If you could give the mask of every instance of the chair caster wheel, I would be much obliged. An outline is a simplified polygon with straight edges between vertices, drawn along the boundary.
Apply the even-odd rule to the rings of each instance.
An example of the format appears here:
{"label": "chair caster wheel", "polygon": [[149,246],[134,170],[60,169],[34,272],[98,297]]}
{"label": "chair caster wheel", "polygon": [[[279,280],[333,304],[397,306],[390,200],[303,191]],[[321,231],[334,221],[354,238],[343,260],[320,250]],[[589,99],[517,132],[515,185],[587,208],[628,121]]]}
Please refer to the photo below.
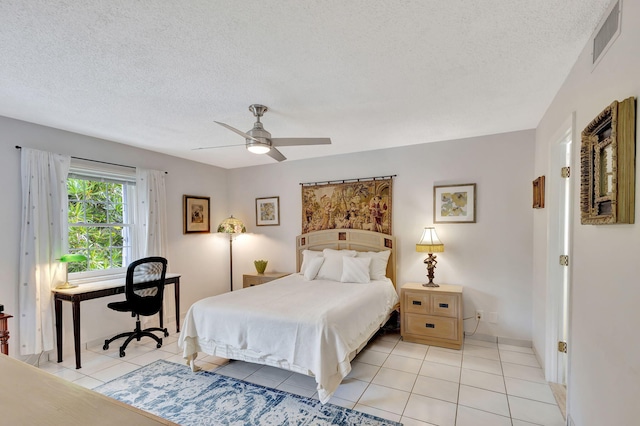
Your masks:
{"label": "chair caster wheel", "polygon": [[125,352],[122,350],[120,350],[119,355],[121,358],[125,356]]}
{"label": "chair caster wheel", "polygon": [[103,345],[103,350],[108,350],[109,346],[110,345],[107,344]]}
{"label": "chair caster wheel", "polygon": [[162,347],[162,343],[157,343],[156,348],[161,348]]}
{"label": "chair caster wheel", "polygon": [[169,335],[169,333],[166,329],[164,332],[164,337],[168,337]]}

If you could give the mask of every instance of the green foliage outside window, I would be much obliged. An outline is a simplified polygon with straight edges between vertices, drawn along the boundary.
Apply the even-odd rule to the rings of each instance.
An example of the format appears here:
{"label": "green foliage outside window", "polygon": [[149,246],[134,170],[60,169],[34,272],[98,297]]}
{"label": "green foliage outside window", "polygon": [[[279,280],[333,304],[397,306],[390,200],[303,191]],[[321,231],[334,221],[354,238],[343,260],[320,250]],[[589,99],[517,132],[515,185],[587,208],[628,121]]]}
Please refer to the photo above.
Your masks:
{"label": "green foliage outside window", "polygon": [[68,178],[67,183],[68,196],[69,246],[69,252],[83,254],[88,257],[86,262],[74,262],[68,264],[69,272],[80,272],[124,267],[124,251],[130,246],[126,236],[128,232],[128,225],[124,223],[126,205],[125,184],[76,178]]}

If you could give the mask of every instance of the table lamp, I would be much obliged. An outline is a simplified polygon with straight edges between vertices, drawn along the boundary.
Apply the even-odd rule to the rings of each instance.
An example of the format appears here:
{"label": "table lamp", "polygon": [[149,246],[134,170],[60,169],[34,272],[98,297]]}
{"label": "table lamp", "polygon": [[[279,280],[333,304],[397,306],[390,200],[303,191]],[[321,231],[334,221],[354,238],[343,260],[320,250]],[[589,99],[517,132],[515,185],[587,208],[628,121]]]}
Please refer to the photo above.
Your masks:
{"label": "table lamp", "polygon": [[428,257],[423,261],[427,266],[427,277],[430,280],[422,285],[426,287],[439,287],[439,285],[433,282],[436,263],[437,265],[436,256],[432,253],[440,252],[444,252],[444,244],[439,239],[434,227],[425,227],[420,241],[416,245],[416,252],[424,252],[428,253]]}
{"label": "table lamp", "polygon": [[241,220],[234,218],[232,214],[231,216],[223,220],[218,227],[217,232],[220,233],[225,233],[229,235],[230,251],[230,291],[233,291],[233,279],[232,256],[232,241],[236,234],[243,233],[247,232],[245,226]]}
{"label": "table lamp", "polygon": [[65,254],[59,259],[61,263],[65,263],[65,282],[57,286],[56,285],[56,289],[67,289],[77,287],[77,285],[70,284],[68,281],[68,262],[82,262],[87,260],[87,256],[80,254]]}

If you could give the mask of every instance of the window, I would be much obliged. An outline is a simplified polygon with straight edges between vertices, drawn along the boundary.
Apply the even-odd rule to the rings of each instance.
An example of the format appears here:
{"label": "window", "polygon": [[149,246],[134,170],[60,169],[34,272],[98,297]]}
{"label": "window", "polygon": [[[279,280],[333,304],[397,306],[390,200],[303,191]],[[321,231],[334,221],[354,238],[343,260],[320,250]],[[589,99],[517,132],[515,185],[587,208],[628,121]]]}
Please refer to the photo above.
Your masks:
{"label": "window", "polygon": [[82,278],[94,275],[103,275],[123,272],[132,259],[132,240],[134,221],[134,193],[135,177],[102,171],[76,167],[72,165],[67,181],[69,234],[68,232],[69,252],[84,254],[87,258],[86,262],[68,263],[68,271],[75,278]]}

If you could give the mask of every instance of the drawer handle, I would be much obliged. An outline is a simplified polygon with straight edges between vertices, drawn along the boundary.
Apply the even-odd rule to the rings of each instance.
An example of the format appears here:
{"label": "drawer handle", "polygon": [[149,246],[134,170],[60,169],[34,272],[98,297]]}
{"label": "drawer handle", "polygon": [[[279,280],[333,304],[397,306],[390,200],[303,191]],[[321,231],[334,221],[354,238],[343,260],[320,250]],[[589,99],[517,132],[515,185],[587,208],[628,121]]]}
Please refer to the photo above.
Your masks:
{"label": "drawer handle", "polygon": [[448,308],[449,306],[449,304],[447,303],[440,303],[439,306],[441,308]]}
{"label": "drawer handle", "polygon": [[412,301],[412,304],[415,305],[422,305],[422,302],[420,301],[414,301],[416,300]]}
{"label": "drawer handle", "polygon": [[426,323],[425,326],[427,328],[435,328],[435,324],[431,323]]}

